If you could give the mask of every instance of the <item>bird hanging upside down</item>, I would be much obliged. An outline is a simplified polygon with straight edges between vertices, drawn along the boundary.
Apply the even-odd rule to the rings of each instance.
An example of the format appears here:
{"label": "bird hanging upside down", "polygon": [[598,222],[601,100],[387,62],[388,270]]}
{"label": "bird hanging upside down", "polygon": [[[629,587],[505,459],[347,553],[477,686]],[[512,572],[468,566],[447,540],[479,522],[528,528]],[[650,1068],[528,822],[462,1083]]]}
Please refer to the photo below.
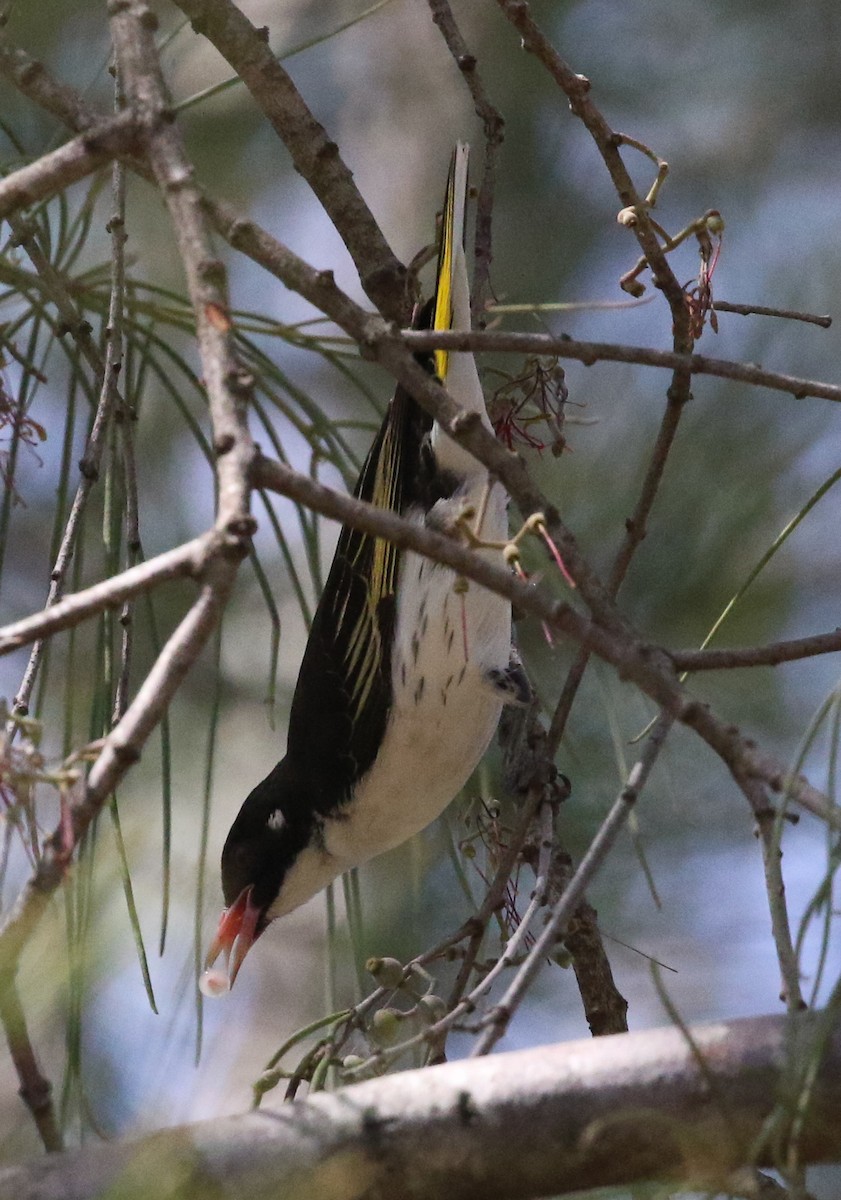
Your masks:
{"label": "bird hanging upside down", "polygon": [[[405,841],[438,817],[467,781],[491,741],[504,703],[526,703],[531,688],[511,646],[511,614],[509,601],[472,583],[468,587],[448,568],[374,537],[344,526],[310,632],[291,707],[286,755],[248,796],[230,830],[222,854],[222,882],[226,906],[208,954],[201,990],[212,996],[231,987],[249,949],[271,921],[300,906],[340,874]],[[356,484],[355,496],[417,522],[452,531],[467,519],[483,554],[502,564],[501,546],[507,539],[507,494],[479,462],[452,440],[399,385]],[[456,145],[447,186],[435,296],[423,322],[436,330],[470,329],[469,287],[463,243],[467,189],[467,145]],[[464,411],[476,411],[491,428],[473,355],[436,351],[429,364]],[[221,952],[226,956],[227,974],[210,968]]]}

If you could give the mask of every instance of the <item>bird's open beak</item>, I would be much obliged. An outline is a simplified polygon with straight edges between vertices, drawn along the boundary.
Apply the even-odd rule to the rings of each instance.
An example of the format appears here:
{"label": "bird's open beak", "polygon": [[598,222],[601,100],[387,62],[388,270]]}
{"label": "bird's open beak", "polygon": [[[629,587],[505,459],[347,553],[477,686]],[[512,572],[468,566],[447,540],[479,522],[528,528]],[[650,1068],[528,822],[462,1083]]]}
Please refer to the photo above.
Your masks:
{"label": "bird's open beak", "polygon": [[[233,904],[222,912],[215,936],[208,950],[205,962],[205,970],[199,982],[200,989],[206,996],[213,997],[228,991],[232,988],[247,953],[257,938],[261,909],[252,903],[252,886],[242,891]],[[212,968],[220,954],[225,954],[225,971]]]}

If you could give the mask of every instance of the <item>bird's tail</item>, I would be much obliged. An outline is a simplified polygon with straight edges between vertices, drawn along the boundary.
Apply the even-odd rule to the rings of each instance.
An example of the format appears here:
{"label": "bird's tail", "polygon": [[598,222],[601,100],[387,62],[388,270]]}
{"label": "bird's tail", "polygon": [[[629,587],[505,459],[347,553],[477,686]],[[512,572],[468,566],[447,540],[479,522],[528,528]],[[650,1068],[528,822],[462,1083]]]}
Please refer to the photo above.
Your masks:
{"label": "bird's tail", "polygon": [[[471,328],[470,294],[464,245],[468,174],[469,146],[457,142],[453,153],[448,180],[444,206],[435,295],[432,316],[432,328],[436,331],[454,330],[468,332]],[[462,409],[480,413],[487,428],[491,428],[474,357],[471,353],[436,350],[434,356],[436,374]],[[461,474],[471,474],[482,470],[476,460],[444,434],[436,424],[433,430],[433,445],[440,467]]]}
{"label": "bird's tail", "polygon": [[[443,213],[432,327],[435,331],[470,328],[469,293],[467,299],[467,324],[463,324],[465,312],[458,312],[459,323],[455,323],[456,314],[455,295],[457,276],[463,275],[466,283],[466,265],[463,248],[466,214],[469,148],[465,143],[457,142],[454,149],[448,179]],[[445,383],[449,364],[449,353],[445,350],[435,350],[435,373]]]}

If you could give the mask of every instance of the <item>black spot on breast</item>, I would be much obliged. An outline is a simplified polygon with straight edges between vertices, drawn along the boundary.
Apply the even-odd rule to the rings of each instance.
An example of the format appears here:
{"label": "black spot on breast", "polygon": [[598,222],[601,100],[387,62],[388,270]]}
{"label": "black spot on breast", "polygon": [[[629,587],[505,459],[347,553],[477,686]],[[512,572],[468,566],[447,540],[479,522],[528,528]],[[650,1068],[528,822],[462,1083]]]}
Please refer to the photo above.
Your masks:
{"label": "black spot on breast", "polygon": [[415,704],[419,704],[424,693],[425,687],[425,677],[421,676],[415,689],[414,698]]}
{"label": "black spot on breast", "polygon": [[418,659],[420,646],[420,640],[417,632],[412,634],[411,644],[413,663],[416,664]]}

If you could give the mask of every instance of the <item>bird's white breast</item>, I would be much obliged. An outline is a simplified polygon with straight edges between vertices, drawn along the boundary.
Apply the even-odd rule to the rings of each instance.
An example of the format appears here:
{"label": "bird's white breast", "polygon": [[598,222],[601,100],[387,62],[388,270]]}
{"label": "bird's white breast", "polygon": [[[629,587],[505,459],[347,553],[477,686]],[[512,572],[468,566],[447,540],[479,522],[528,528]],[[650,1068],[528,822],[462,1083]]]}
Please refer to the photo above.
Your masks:
{"label": "bird's white breast", "polygon": [[[325,848],[343,871],[395,846],[431,823],[458,793],[482,757],[498,724],[503,702],[486,679],[487,670],[508,666],[511,642],[510,604],[472,582],[464,589],[452,571],[408,551],[403,555],[397,592],[396,634],[392,660],[393,704],[380,752],[370,770],[358,783],[352,803],[340,818],[325,823]],[[465,505],[484,511],[480,537],[501,543],[507,535],[506,494],[497,483],[487,493],[487,475],[478,472],[451,500],[437,502],[436,519],[454,518]],[[499,549],[486,549],[481,552],[501,563]]]}

